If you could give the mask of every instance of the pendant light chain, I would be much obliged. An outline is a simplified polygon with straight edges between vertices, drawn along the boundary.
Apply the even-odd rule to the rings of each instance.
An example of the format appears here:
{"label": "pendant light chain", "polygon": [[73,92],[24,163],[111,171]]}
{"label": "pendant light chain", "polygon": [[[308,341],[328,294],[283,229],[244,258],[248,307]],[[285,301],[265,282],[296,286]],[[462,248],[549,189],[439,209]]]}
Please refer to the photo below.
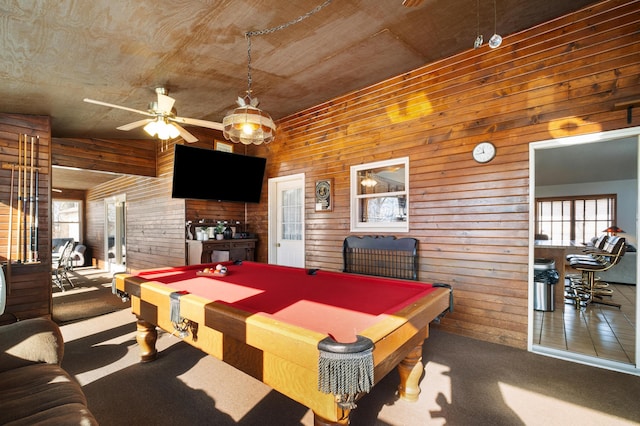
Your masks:
{"label": "pendant light chain", "polygon": [[248,37],[256,35],[263,35],[273,33],[298,23],[307,18],[318,12],[330,4],[332,0],[326,0],[324,3],[316,7],[310,11],[303,15],[295,19],[283,24],[270,28],[261,30],[249,31],[244,34]]}
{"label": "pendant light chain", "polygon": [[252,83],[251,68],[251,35],[248,33],[246,33],[247,43],[247,77],[248,83],[247,96],[251,97],[251,87]]}
{"label": "pendant light chain", "polygon": [[251,70],[251,37],[256,36],[270,34],[285,29],[306,19],[318,12],[330,4],[332,0],[327,0],[322,4],[317,6],[309,12],[283,24],[270,28],[245,32],[245,36],[247,39],[247,55],[248,59],[247,63],[248,85],[247,95],[251,98],[251,87],[252,83]]}
{"label": "pendant light chain", "polygon": [[494,0],[494,34],[497,34],[497,9],[496,0]]}

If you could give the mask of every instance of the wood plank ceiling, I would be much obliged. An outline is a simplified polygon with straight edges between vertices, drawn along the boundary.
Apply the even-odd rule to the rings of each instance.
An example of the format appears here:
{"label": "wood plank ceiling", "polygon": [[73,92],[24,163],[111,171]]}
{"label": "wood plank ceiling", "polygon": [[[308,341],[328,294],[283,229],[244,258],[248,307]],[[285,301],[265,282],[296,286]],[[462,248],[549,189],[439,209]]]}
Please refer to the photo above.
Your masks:
{"label": "wood plank ceiling", "polygon": [[154,87],[164,86],[176,100],[177,113],[181,116],[220,122],[235,105],[236,98],[247,90],[247,42],[244,32],[275,28],[293,21],[318,7],[325,6],[304,20],[280,30],[251,37],[252,90],[261,102],[260,106],[276,120],[331,99],[471,48],[479,32],[486,42],[495,31],[505,37],[591,4],[594,0],[498,0],[488,0],[446,0],[404,1],[335,0],[266,1],[258,0],[172,1],[159,5],[155,0],[97,0],[89,2],[70,0],[48,2],[28,1],[0,3],[3,48],[0,52],[0,112],[51,116],[53,138],[148,138],[141,129],[126,132],[115,130],[118,126],[144,118],[136,113],[83,103],[85,97],[143,110],[155,99]]}

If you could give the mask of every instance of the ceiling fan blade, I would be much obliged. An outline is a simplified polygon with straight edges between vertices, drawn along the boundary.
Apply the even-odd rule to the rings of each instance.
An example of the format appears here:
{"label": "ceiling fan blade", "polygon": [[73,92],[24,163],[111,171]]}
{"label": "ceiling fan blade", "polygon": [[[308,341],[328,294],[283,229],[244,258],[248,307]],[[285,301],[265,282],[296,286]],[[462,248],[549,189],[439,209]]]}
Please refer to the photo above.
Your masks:
{"label": "ceiling fan blade", "polygon": [[185,124],[208,128],[216,130],[224,130],[222,123],[215,122],[204,120],[190,118],[180,117],[173,117],[175,118],[170,118],[170,120]]}
{"label": "ceiling fan blade", "polygon": [[160,112],[167,113],[171,113],[173,106],[175,102],[175,99],[161,93],[158,93],[158,108]]}
{"label": "ceiling fan blade", "polygon": [[108,103],[91,99],[85,97],[84,102],[86,102],[91,103],[99,105],[113,108],[120,109],[145,115],[154,117],[155,115],[145,111],[134,109],[118,105]]}
{"label": "ceiling fan blade", "polygon": [[152,119],[145,119],[137,121],[117,127],[118,130],[128,131],[144,125],[154,120]]}
{"label": "ceiling fan blade", "polygon": [[174,123],[173,125],[177,128],[181,136],[186,142],[190,143],[197,142],[198,140],[195,136],[190,133],[178,124]]}

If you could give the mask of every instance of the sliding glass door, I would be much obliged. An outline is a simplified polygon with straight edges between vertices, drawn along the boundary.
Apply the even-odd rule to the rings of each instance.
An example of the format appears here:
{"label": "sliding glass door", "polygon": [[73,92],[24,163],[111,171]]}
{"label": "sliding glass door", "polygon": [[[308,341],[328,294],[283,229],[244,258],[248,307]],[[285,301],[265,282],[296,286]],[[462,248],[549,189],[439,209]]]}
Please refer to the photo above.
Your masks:
{"label": "sliding glass door", "polygon": [[106,257],[105,262],[109,271],[114,272],[126,271],[126,244],[125,195],[119,195],[105,200],[105,253]]}

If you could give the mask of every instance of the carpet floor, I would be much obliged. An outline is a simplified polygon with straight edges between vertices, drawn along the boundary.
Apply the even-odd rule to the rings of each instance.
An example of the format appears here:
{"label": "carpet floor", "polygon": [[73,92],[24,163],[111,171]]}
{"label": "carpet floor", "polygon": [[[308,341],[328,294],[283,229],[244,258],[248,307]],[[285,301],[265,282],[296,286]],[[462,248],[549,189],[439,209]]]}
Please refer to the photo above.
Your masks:
{"label": "carpet floor", "polygon": [[68,274],[73,286],[65,283],[63,291],[54,284],[52,288],[53,298],[52,317],[54,321],[60,325],[101,315],[130,307],[129,303],[124,303],[112,294],[111,283],[113,274],[103,271],[88,267],[89,268],[76,268]]}
{"label": "carpet floor", "polygon": [[[418,402],[398,401],[395,391],[399,378],[395,372],[389,374],[361,400],[351,416],[351,424],[364,426],[481,425],[640,425],[640,377],[560,360],[443,332],[434,327],[430,338],[425,342],[423,354],[425,369],[421,384],[422,392]],[[83,386],[91,410],[101,425],[260,425],[313,425],[313,415],[308,409],[222,362],[184,343],[171,334],[160,332],[157,347],[160,355],[156,361],[144,364],[138,362],[138,348],[135,339],[135,318],[116,296],[110,295],[119,309],[82,319],[77,318],[63,323],[61,327],[65,341],[65,356],[63,365]],[[84,297],[101,294],[86,290]]]}

